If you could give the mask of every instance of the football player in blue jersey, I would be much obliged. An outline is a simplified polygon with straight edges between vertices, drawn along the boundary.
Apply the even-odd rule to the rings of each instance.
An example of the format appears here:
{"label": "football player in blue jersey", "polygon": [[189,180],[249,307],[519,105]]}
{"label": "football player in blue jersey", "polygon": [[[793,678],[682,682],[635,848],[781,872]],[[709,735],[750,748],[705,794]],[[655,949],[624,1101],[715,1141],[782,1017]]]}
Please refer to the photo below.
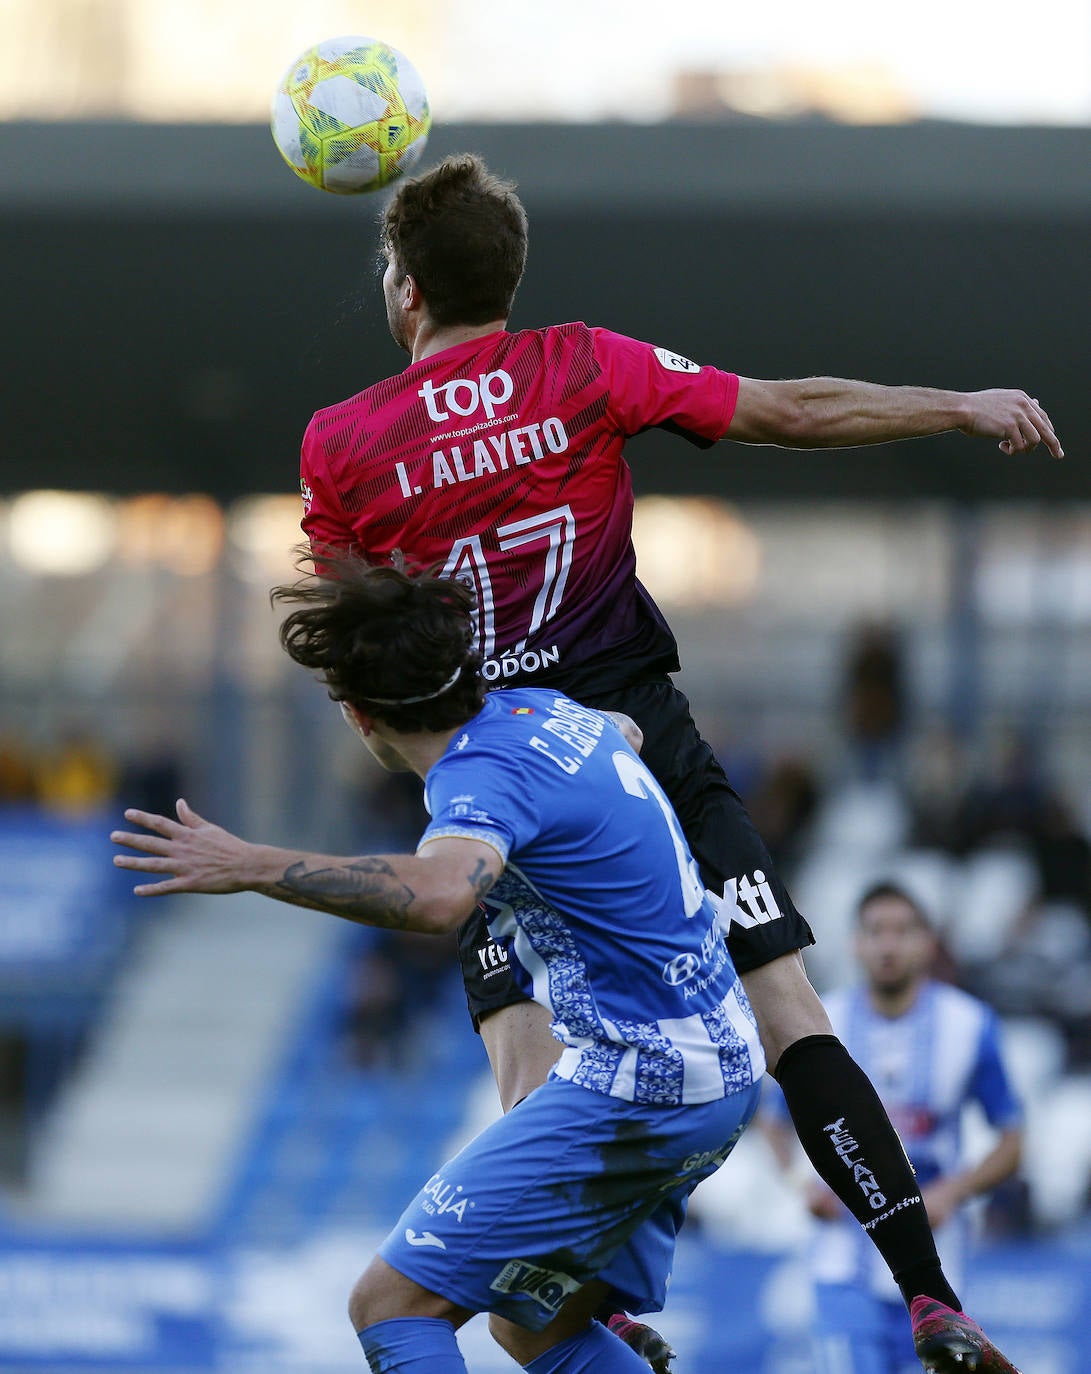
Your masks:
{"label": "football player in blue jersey", "polygon": [[430,820],[415,854],[338,858],[250,844],[207,822],[180,800],[177,820],[130,810],[125,815],[141,832],[114,832],[117,865],[150,875],[138,895],[250,890],[370,925],[440,934],[454,931],[482,901],[494,936],[508,948],[522,986],[548,1011],[562,1051],[548,1080],[438,1171],[413,1199],[352,1291],[349,1313],[374,1374],[464,1374],[455,1332],[475,1312],[490,1311],[496,1339],[531,1374],[640,1374],[646,1363],[593,1315],[609,1293],[637,1312],[658,1310],[664,1302],[676,1237],[691,1190],[723,1163],[754,1111],[765,1063],[755,1022],[707,893],[665,794],[610,720],[553,690],[522,689],[485,694],[471,635],[473,594],[459,583],[339,556],[326,562],[323,575],[277,593],[292,604],[281,638],[292,659],[318,672],[367,748],[386,767],[416,771],[424,780]]}
{"label": "football player in blue jersey", "polygon": [[[946,1271],[958,1284],[967,1240],[963,1203],[996,1187],[1017,1170],[1022,1146],[1022,1114],[1003,1062],[997,1017],[986,1005],[958,989],[930,978],[937,940],[925,911],[904,887],[885,880],[870,886],[857,903],[856,952],[863,980],[824,997],[835,1031],[874,1083],[911,1159]],[[843,1205],[814,1174],[806,1192],[809,1209],[818,1221],[810,1256],[816,1298],[813,1349],[817,1374],[904,1374],[918,1367],[910,1324],[898,1288]],[[995,1143],[981,1159],[968,1164],[961,1150],[961,1116],[969,1103],[976,1103],[996,1132]],[[780,1093],[770,1092],[767,1121],[778,1159],[789,1170],[795,1169],[797,1142]],[[917,1314],[918,1352],[927,1357],[933,1326],[926,1312]]]}

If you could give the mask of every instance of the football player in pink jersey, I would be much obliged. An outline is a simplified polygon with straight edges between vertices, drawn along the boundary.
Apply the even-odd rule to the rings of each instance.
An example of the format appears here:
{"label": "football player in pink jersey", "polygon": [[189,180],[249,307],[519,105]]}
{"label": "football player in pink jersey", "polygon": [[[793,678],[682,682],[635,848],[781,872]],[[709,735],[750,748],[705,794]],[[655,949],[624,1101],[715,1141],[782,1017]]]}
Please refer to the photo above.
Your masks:
{"label": "football player in pink jersey", "polygon": [[[914,1176],[875,1090],[835,1036],[799,954],[812,940],[752,823],[669,676],[679,668],[676,643],[665,620],[637,578],[631,535],[633,495],[623,448],[630,435],[656,425],[704,447],[720,441],[808,448],[847,447],[955,431],[996,440],[1005,454],[1025,454],[1041,444],[1056,458],[1064,456],[1048,416],[1036,400],[1018,390],[960,392],[831,378],[761,381],[696,363],[673,351],[578,323],[511,332],[506,325],[525,263],[528,220],[514,189],[473,156],[462,154],[401,185],[383,212],[384,293],[391,334],[412,359],[406,369],[313,416],[302,448],[303,527],[319,557],[323,546],[351,547],[374,562],[400,557],[473,584],[477,598],[476,631],[486,679],[492,687],[549,686],[594,707],[630,715],[644,735],[642,756],[678,812],[759,1023],[767,1061],[785,1096],[796,1131],[814,1167],[865,1229],[895,1276],[907,1305],[921,1296],[951,1312],[949,1351],[933,1339],[934,1371],[1011,1369],[995,1347],[967,1353],[956,1295],[943,1275]],[[560,1050],[547,1031],[548,1014],[519,992],[503,951],[494,949],[482,916],[459,932],[469,1007],[490,1056],[505,1110],[543,1081]],[[651,1351],[656,1368],[666,1369],[666,1352]],[[834,1141],[853,1139],[851,1159]]]}

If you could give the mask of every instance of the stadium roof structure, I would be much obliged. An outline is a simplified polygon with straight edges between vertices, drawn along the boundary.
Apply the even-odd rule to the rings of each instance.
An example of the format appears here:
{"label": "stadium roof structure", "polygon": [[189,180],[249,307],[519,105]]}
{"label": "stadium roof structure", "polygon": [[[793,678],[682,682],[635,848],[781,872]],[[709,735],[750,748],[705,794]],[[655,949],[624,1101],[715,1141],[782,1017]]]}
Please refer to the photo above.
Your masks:
{"label": "stadium roof structure", "polygon": [[[652,431],[631,446],[640,491],[741,496],[1067,500],[1091,497],[1091,414],[1086,405],[1086,359],[1091,353],[1091,128],[1004,128],[931,123],[862,127],[816,122],[729,121],[667,124],[439,126],[424,159],[471,148],[518,183],[531,214],[531,252],[512,327],[583,318],[753,377],[836,375],[964,389],[1020,385],[1043,399],[1070,457],[1066,463],[1003,459],[988,442],[947,435],[906,445],[818,454],[766,448],[740,462],[738,450],[680,451],[675,439]],[[0,407],[5,415],[4,490],[39,486],[206,493],[222,498],[295,489],[299,438],[310,414],[404,365],[390,340],[374,276],[380,196],[336,197],[307,187],[284,167],[265,126],[102,124],[0,124],[0,286],[20,341],[0,379]]]}
{"label": "stadium roof structure", "polygon": [[[441,125],[434,129],[424,164],[453,151],[475,150],[500,171],[515,178],[528,201],[544,207],[602,206],[649,209],[668,201],[679,209],[786,210],[803,206],[904,212],[910,209],[1014,213],[1091,214],[1091,127],[998,127],[928,121],[880,126],[852,126],[823,121],[706,120],[652,124],[517,124]],[[332,213],[340,198],[318,195],[286,176],[265,125],[169,125],[106,121],[90,123],[0,123],[0,164],[5,167],[0,203],[9,208],[181,208],[216,212],[278,209],[306,214]]]}

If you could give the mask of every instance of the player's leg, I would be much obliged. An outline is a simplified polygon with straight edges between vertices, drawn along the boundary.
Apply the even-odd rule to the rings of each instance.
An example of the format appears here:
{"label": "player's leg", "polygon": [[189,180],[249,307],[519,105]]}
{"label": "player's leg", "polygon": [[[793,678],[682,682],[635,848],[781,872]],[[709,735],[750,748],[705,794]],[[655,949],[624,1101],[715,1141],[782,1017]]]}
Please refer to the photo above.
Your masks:
{"label": "player's leg", "polygon": [[[979,1371],[1007,1374],[1014,1368],[964,1313],[942,1270],[924,1205],[903,1147],[872,1084],[833,1033],[826,1013],[806,976],[798,951],[814,939],[773,867],[768,851],[710,748],[696,730],[685,697],[666,679],[589,700],[588,704],[629,714],[644,734],[641,755],[672,801],[707,885],[715,893],[734,890],[740,908],[728,934],[728,945],[755,1012],[770,1068],[782,1088],[798,1136],[815,1169],[859,1221],[890,1268],[911,1311],[918,1354],[924,1349],[936,1374],[955,1374],[969,1342],[974,1344]],[[878,1187],[863,1191],[859,1167],[867,1168]]]}
{"label": "player's leg", "polygon": [[[549,1013],[538,1004],[526,999],[513,978],[508,952],[490,937],[483,911],[479,908],[459,930],[459,951],[470,1017],[481,1035],[496,1082],[503,1109],[506,1113],[543,1083],[560,1055],[561,1045],[551,1034]],[[615,1299],[609,1298],[595,1315],[652,1368],[654,1374],[668,1374],[675,1351],[651,1325],[633,1320]]]}
{"label": "player's leg", "polygon": [[[597,1278],[623,1293],[639,1311],[662,1306],[674,1243],[685,1206],[674,1200],[712,1172],[726,1157],[757,1103],[756,1086],[711,1103],[676,1108],[638,1106],[554,1078],[489,1128],[429,1180],[380,1247],[382,1260],[427,1293],[446,1299],[454,1312],[488,1310],[531,1332],[542,1332],[563,1310],[564,1318],[543,1341],[526,1341],[519,1353],[535,1371],[596,1369],[612,1374],[646,1367],[616,1337],[591,1319],[603,1289],[590,1290],[581,1309],[567,1302]],[[380,1296],[385,1270],[377,1269],[381,1281],[366,1284],[353,1313],[359,1318],[396,1311],[399,1303]],[[638,1231],[643,1238],[639,1257],[630,1261],[625,1248]]]}
{"label": "player's leg", "polygon": [[531,1001],[520,1001],[486,1013],[480,1018],[479,1029],[492,1068],[504,1112],[509,1111],[543,1083],[560,1055],[563,1046],[550,1034],[550,1013],[539,1004]]}
{"label": "player's leg", "polygon": [[354,1287],[349,1301],[349,1315],[373,1374],[465,1374],[466,1369],[454,1333],[473,1314],[420,1285],[376,1256]]}
{"label": "player's leg", "polygon": [[686,698],[665,679],[595,698],[588,704],[623,711],[634,719],[645,736],[641,755],[673,803],[707,886],[735,913],[726,939],[755,1013],[771,1072],[781,1085],[799,1139],[818,1173],[866,1230],[898,1280],[907,1303],[921,1293],[957,1308],[959,1301],[944,1277],[916,1181],[900,1141],[872,1085],[834,1034],[822,1003],[808,981],[799,952],[814,939],[774,868],[769,853],[712,751],[695,728]]}
{"label": "player's leg", "polygon": [[593,1280],[568,1300],[554,1319],[541,1332],[533,1332],[495,1314],[489,1318],[490,1331],[496,1341],[516,1363],[536,1374],[552,1374],[556,1370],[567,1374],[596,1374],[600,1370],[640,1374],[647,1369],[646,1363],[607,1328],[594,1320],[596,1310],[608,1292],[607,1284]]}
{"label": "player's leg", "polygon": [[[637,1370],[649,1363],[658,1371],[665,1371],[674,1353],[667,1346],[658,1358],[646,1351],[640,1359],[628,1348],[622,1356],[618,1335],[600,1321],[590,1320],[620,1294],[635,1311],[658,1310],[664,1303],[678,1234],[685,1217],[689,1195],[699,1178],[691,1173],[676,1187],[657,1185],[646,1169],[658,1143],[656,1117],[664,1115],[661,1110],[633,1109],[643,1119],[645,1131],[633,1130],[634,1122],[612,1139],[605,1137],[601,1186],[604,1197],[627,1187],[642,1210],[652,1209],[609,1258],[604,1258],[599,1280],[587,1284],[566,1303],[556,1318],[540,1332],[527,1331],[494,1313],[490,1318],[490,1329],[498,1342],[519,1363],[536,1374]],[[700,1171],[704,1175],[725,1159],[750,1115],[750,1105],[740,1103],[742,1110],[734,1113],[735,1134]],[[618,1226],[595,1211],[593,1190],[590,1209],[582,1224],[604,1225],[616,1241]],[[710,1108],[713,1112],[734,1111],[728,1104]],[[653,1145],[650,1153],[640,1136]]]}
{"label": "player's leg", "polygon": [[546,1009],[530,1000],[519,987],[513,975],[509,951],[490,936],[484,910],[479,906],[458,930],[458,949],[469,1013],[475,1029],[481,1034],[505,1113],[542,1084],[559,1057],[562,1046],[550,1033],[550,1017]]}

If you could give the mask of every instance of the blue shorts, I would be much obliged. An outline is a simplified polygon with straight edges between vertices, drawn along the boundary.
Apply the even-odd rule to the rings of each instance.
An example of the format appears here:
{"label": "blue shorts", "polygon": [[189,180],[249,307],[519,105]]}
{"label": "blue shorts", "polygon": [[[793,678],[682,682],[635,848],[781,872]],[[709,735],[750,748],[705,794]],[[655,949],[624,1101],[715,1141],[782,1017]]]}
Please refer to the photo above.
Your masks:
{"label": "blue shorts", "polygon": [[692,1189],[724,1161],[753,1114],[760,1094],[757,1086],[710,1103],[677,1107],[636,1105],[552,1077],[504,1117],[493,1124],[433,1176],[403,1214],[379,1250],[383,1260],[419,1285],[470,1311],[493,1311],[533,1331],[544,1328],[571,1294],[594,1277],[609,1283],[629,1312],[659,1311],[665,1300],[677,1237]]}
{"label": "blue shorts", "polygon": [[886,1301],[850,1285],[815,1284],[816,1312],[812,1345],[816,1374],[914,1374],[919,1374],[920,1366],[914,1352],[909,1314],[901,1301]]}

